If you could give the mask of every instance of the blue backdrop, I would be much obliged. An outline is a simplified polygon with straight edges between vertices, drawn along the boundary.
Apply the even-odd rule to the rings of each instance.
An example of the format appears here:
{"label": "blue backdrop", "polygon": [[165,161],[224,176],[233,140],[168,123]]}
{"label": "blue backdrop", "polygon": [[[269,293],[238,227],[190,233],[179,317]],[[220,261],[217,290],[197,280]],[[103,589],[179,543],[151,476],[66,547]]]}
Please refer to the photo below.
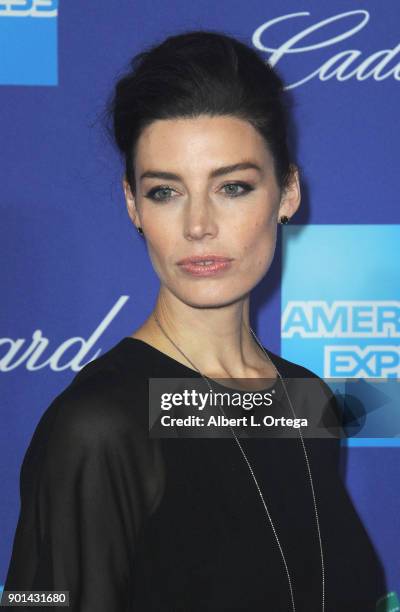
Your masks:
{"label": "blue backdrop", "polygon": [[[399,278],[400,208],[398,202],[398,174],[400,49],[398,28],[400,11],[399,1],[296,0],[219,0],[136,2],[132,0],[58,3],[52,0],[0,1],[1,191],[1,323],[0,334],[1,424],[0,584],[5,578],[19,507],[19,468],[34,428],[44,410],[83,365],[135,330],[150,311],[159,287],[144,246],[126,213],[121,182],[123,166],[102,130],[99,116],[115,81],[135,53],[170,34],[201,28],[225,31],[252,45],[281,72],[292,100],[296,129],[291,140],[302,175],[302,205],[289,226],[281,228],[274,263],[265,281],[256,289],[251,312],[258,333],[266,347],[325,376],[399,377]],[[386,570],[388,589],[400,592],[399,546],[400,542],[400,431],[393,430],[391,437],[375,438],[362,435],[343,444],[343,477]],[[306,279],[298,273],[307,268]]]}

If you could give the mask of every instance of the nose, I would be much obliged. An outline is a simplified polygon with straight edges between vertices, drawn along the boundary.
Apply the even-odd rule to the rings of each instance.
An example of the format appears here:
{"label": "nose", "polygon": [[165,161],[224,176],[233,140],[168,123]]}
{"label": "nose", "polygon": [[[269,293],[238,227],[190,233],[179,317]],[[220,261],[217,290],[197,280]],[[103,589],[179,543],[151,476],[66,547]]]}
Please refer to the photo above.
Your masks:
{"label": "nose", "polygon": [[213,204],[205,197],[192,197],[187,203],[184,213],[184,218],[183,227],[184,235],[187,240],[200,240],[207,236],[214,237],[217,235],[218,231]]}

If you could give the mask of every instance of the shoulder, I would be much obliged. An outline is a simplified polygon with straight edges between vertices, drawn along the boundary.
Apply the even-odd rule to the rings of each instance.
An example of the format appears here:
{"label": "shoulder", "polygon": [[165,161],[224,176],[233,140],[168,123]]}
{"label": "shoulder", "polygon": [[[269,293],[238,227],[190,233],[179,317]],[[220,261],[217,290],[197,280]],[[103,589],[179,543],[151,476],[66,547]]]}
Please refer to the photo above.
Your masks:
{"label": "shoulder", "polygon": [[292,378],[319,378],[317,374],[311,370],[297,363],[288,360],[284,358],[264,347],[267,353],[283,377]]}
{"label": "shoulder", "polygon": [[86,364],[75,376],[65,389],[56,396],[41,416],[34,433],[34,440],[46,441],[50,438],[53,444],[68,443],[74,446],[105,446],[118,444],[127,435],[144,438],[148,435],[148,418],[146,394],[147,384],[145,378],[139,375],[129,378],[124,369],[123,355],[113,346],[109,351]]}
{"label": "shoulder", "polygon": [[320,388],[324,394],[330,399],[332,398],[333,394],[329,386],[323,378],[322,378],[312,370],[304,366],[286,359],[266,349],[267,352],[283,378],[292,379],[310,379],[310,381],[304,385],[310,388]]}
{"label": "shoulder", "polygon": [[90,375],[78,381],[76,380],[54,399],[46,412],[53,415],[53,428],[59,435],[72,437],[74,441],[86,444],[98,444],[104,441],[110,440],[126,429],[130,423],[125,403],[121,395],[121,381],[118,372],[98,369]]}
{"label": "shoulder", "polygon": [[125,377],[113,360],[106,358],[85,366],[72,381],[51,403],[43,414],[35,429],[21,468],[21,489],[24,499],[28,499],[24,492],[29,491],[33,481],[38,483],[37,491],[43,490],[56,497],[64,491],[73,498],[81,485],[95,499],[108,504],[106,497],[111,485],[114,492],[124,496],[136,495],[150,511],[158,502],[163,491],[162,468],[162,455],[158,441],[149,437],[147,404],[141,404],[144,386],[140,380],[127,386]]}
{"label": "shoulder", "polygon": [[299,399],[305,398],[313,408],[314,412],[319,413],[319,424],[336,436],[343,437],[343,416],[335,395],[326,381],[313,371],[299,364],[290,361],[266,349],[273,362],[284,379],[288,380],[292,383],[291,390],[298,394]]}
{"label": "shoulder", "polygon": [[57,487],[60,480],[67,482],[78,481],[85,474],[91,473],[95,479],[106,477],[118,478],[123,472],[133,491],[138,482],[143,482],[143,489],[146,493],[146,502],[151,507],[161,488],[159,476],[162,458],[157,441],[149,436],[147,403],[140,405],[141,394],[131,396],[127,399],[119,372],[100,368],[89,375],[70,385],[55,398],[43,413],[35,428],[21,464],[20,479],[21,495],[25,498],[33,483]]}

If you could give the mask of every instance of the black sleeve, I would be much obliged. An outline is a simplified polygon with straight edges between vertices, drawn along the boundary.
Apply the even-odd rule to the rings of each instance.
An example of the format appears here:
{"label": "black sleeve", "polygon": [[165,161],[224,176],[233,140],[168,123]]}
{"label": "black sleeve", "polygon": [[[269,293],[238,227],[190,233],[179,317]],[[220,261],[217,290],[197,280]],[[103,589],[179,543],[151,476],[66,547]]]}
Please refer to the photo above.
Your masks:
{"label": "black sleeve", "polygon": [[[43,440],[42,424],[38,427],[21,470],[21,507],[8,578],[4,589],[55,590],[69,590],[70,612],[122,612],[131,610],[132,588],[136,539],[146,517],[156,502],[159,489],[160,461],[156,446],[149,443],[148,434],[130,416],[137,407],[131,404],[130,413],[105,395],[91,394],[76,397],[55,403],[57,412],[48,439]],[[32,546],[34,550],[26,550],[27,545]],[[41,454],[40,469],[37,458]],[[54,610],[46,606],[43,611]],[[34,530],[37,538],[31,538]],[[31,607],[36,611],[43,608]]]}

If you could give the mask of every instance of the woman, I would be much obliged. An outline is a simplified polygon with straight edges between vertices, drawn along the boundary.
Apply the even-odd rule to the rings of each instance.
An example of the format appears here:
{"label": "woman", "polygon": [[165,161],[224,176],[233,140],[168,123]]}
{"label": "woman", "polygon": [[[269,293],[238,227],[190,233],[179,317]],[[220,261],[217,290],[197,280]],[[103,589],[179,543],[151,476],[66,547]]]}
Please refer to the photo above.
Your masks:
{"label": "woman", "polygon": [[138,330],[84,368],[46,410],[35,432],[21,468],[21,509],[5,589],[68,590],[73,612],[270,610],[274,611],[372,611],[386,588],[379,562],[338,474],[338,438],[293,439],[239,438],[233,427],[229,436],[156,438],[148,434],[148,381],[155,378],[198,379],[219,386],[218,379],[231,379],[225,390],[270,390],[286,379],[315,379],[327,398],[329,388],[308,369],[283,359],[261,345],[249,326],[250,291],[266,276],[274,254],[278,222],[287,222],[297,211],[301,200],[298,168],[291,162],[286,139],[287,121],[280,78],[251,48],[228,36],[212,32],[191,32],[172,37],[136,57],[129,72],[118,82],[110,107],[116,141],[127,163],[123,184],[129,217],[145,241],[161,286],[155,307]]}

